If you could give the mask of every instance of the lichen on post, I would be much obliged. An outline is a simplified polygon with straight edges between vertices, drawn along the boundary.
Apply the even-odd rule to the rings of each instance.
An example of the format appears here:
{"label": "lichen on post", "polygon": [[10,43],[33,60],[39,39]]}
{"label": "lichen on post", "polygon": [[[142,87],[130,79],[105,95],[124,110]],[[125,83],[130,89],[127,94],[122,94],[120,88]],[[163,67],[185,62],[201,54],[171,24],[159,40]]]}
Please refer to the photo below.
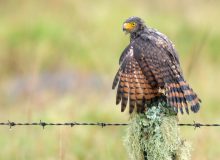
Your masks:
{"label": "lichen on post", "polygon": [[190,155],[191,148],[190,144],[180,138],[178,122],[177,115],[169,105],[164,101],[158,101],[152,103],[148,105],[148,109],[143,113],[136,113],[131,116],[131,123],[127,129],[127,134],[124,141],[126,147],[131,160],[187,160],[191,159],[191,153]]}

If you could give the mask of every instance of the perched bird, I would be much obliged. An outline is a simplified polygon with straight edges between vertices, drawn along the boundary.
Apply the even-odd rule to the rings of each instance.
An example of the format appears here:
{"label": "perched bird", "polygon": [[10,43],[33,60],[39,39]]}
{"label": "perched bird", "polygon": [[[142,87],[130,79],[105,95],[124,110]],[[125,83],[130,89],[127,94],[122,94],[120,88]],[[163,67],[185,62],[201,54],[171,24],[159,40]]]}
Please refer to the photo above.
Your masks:
{"label": "perched bird", "polygon": [[188,84],[185,80],[181,69],[178,55],[171,41],[163,34],[154,29],[147,27],[142,19],[138,17],[130,17],[123,23],[123,30],[130,35],[130,43],[124,50],[121,55],[119,62],[120,67],[113,82],[112,88],[114,89],[118,86],[117,90],[116,103],[117,104],[121,103],[121,111],[124,111],[129,100],[129,113],[133,112],[135,108],[138,113],[147,110],[147,103],[158,97],[164,97],[168,104],[173,107],[175,112],[179,111],[183,114],[185,110],[189,115],[189,111],[188,107],[190,107],[193,112],[198,112],[201,100],[199,99],[197,95]]}

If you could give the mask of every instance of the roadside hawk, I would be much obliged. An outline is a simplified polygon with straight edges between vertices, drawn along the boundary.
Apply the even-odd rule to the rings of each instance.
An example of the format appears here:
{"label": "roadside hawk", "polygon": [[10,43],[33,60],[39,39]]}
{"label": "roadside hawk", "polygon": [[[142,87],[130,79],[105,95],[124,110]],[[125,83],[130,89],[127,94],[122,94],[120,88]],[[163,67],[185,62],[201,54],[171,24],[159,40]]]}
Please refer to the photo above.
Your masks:
{"label": "roadside hawk", "polygon": [[180,64],[178,55],[171,41],[163,34],[154,29],[147,27],[143,21],[143,20],[138,17],[130,17],[123,23],[123,31],[130,34],[130,43],[124,50],[121,55],[119,62],[120,67],[115,76],[112,87],[114,90],[118,85],[117,89],[116,104],[121,103],[121,110],[123,113],[129,101],[129,113],[132,113],[135,109],[138,113],[146,110],[148,102],[150,102],[156,98],[164,97],[168,104],[173,107],[175,112],[179,111],[183,114],[185,109],[186,113],[189,113],[189,106],[193,112],[198,112],[201,100],[199,99],[197,95],[184,79]]}

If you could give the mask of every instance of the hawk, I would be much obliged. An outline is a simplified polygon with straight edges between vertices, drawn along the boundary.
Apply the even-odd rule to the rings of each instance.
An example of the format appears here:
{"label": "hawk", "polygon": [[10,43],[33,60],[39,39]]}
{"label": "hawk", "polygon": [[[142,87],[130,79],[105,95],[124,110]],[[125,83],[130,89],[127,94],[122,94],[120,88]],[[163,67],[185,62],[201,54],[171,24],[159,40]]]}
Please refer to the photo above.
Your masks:
{"label": "hawk", "polygon": [[189,106],[195,114],[200,108],[201,101],[193,90],[185,80],[181,69],[178,55],[171,41],[163,34],[154,29],[147,27],[143,21],[143,20],[138,17],[130,17],[123,23],[123,31],[130,34],[130,43],[124,50],[121,55],[119,62],[120,66],[115,76],[112,87],[113,90],[117,87],[116,105],[121,102],[121,111],[124,111],[129,100],[129,113],[131,113],[135,110],[139,113],[145,111],[147,108],[147,104],[156,98],[164,97],[169,105],[173,107],[177,114],[179,110],[183,115],[184,109],[188,115],[189,113]]}

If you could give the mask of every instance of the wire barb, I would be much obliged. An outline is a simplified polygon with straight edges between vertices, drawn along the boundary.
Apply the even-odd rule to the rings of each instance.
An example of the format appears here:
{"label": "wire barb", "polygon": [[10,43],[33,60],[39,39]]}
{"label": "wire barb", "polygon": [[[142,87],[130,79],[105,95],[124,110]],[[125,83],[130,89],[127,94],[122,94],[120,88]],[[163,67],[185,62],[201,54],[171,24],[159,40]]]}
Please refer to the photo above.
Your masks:
{"label": "wire barb", "polygon": [[[43,129],[44,129],[46,125],[49,125],[45,122],[42,122],[41,119],[39,125],[41,125]],[[51,123],[51,125],[52,125],[52,124]]]}
{"label": "wire barb", "polygon": [[10,128],[10,129],[17,124],[15,124],[15,123],[8,120],[8,124]]}

